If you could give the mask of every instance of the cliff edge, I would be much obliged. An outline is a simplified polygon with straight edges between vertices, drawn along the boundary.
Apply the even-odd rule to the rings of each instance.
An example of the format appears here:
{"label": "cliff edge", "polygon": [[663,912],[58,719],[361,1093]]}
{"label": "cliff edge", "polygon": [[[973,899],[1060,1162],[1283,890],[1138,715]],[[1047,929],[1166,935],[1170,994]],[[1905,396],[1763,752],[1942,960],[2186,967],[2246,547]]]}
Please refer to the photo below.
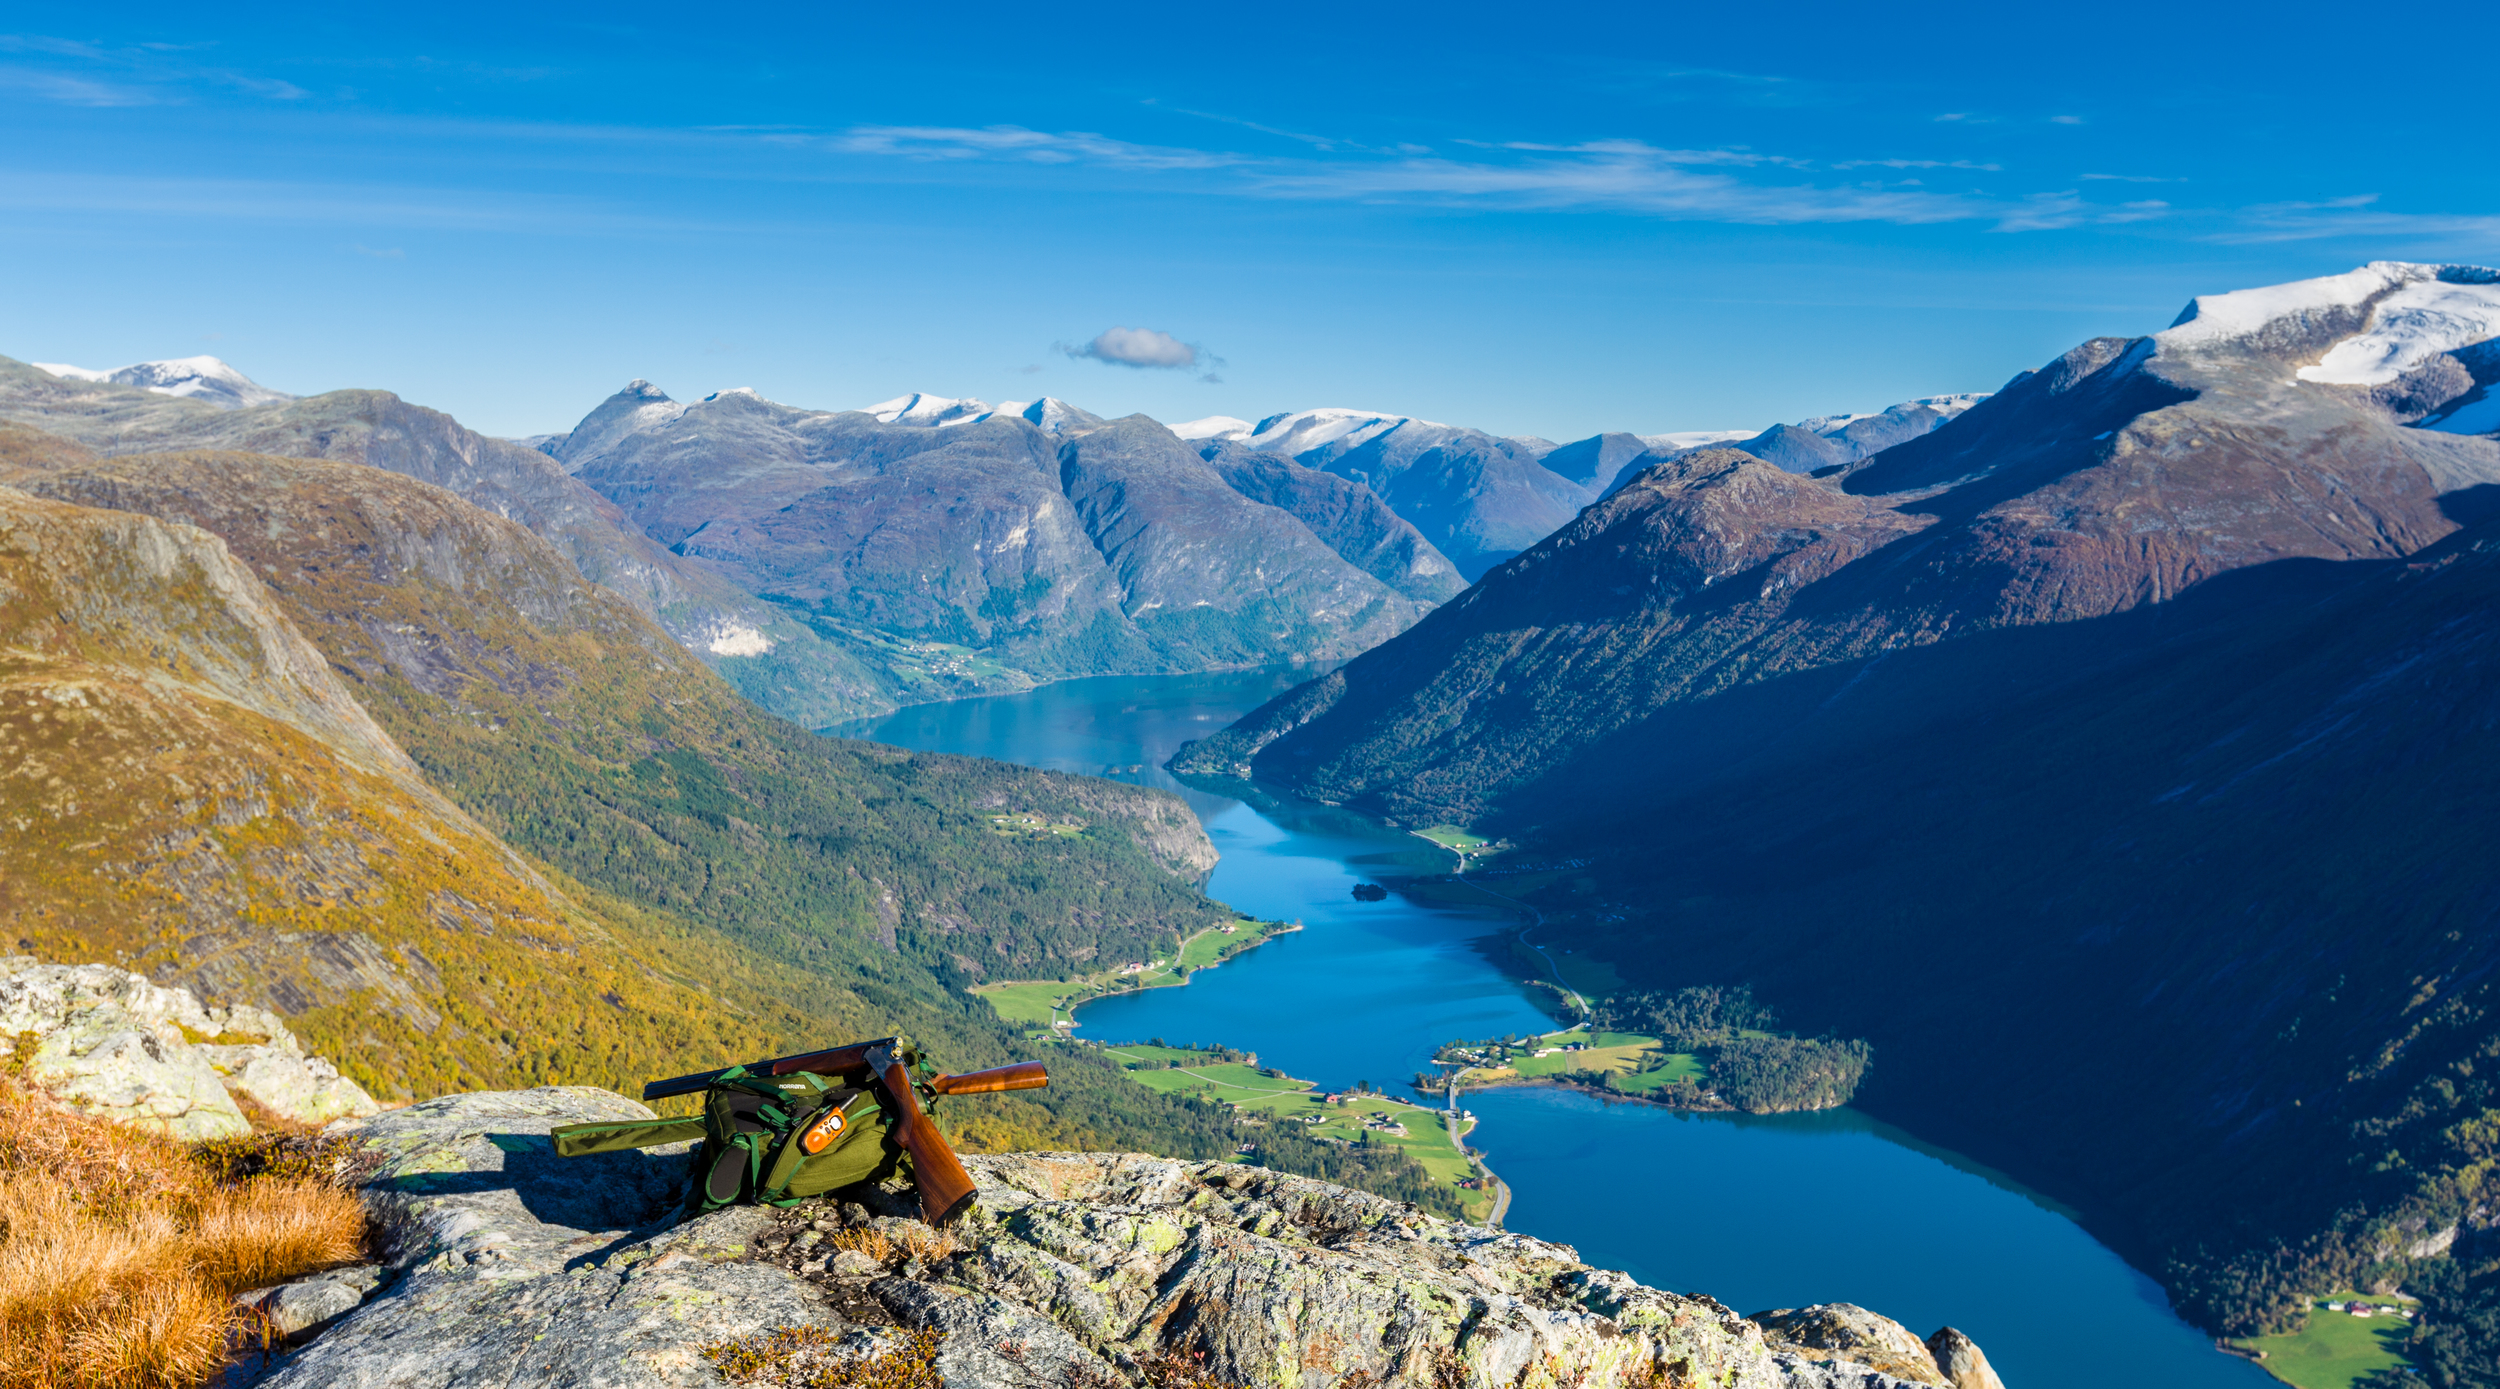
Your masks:
{"label": "cliff edge", "polygon": [[1728,1389],[1879,1389],[1955,1382],[1940,1373],[1911,1379],[1765,1337],[1764,1328],[1707,1297],[1670,1294],[1580,1262],[1570,1247],[1424,1215],[1412,1206],[1263,1168],[1112,1153],[966,1155],[981,1205],[943,1233],[901,1216],[909,1198],[870,1188],[788,1210],[735,1208],[672,1225],[685,1160],[680,1150],[557,1159],[544,1136],[557,1123],[645,1116],[642,1106],[593,1087],[461,1094],[331,1125],[350,1140],[385,1247],[383,1267],[353,1282],[372,1291],[305,1348],[240,1370],[231,1386],[676,1385],[809,1383],[846,1362],[913,1385],[1191,1389],[1408,1385],[1444,1389],[1715,1385]]}

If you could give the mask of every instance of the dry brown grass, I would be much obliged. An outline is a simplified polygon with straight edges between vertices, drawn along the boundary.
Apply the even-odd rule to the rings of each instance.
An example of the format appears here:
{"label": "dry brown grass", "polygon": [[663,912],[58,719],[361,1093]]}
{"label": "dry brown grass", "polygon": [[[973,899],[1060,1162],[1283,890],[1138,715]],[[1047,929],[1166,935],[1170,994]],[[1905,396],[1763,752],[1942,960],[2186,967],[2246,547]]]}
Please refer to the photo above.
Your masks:
{"label": "dry brown grass", "polygon": [[309,1140],[299,1136],[233,1141],[208,1152],[111,1122],[61,1113],[13,1079],[0,1076],[0,1389],[189,1389],[217,1371],[243,1325],[231,1306],[234,1293],[356,1260],[367,1238],[364,1211],[355,1196],[309,1170],[324,1165],[302,1155]]}
{"label": "dry brown grass", "polygon": [[908,1227],[891,1232],[873,1227],[864,1226],[832,1232],[825,1243],[834,1250],[856,1250],[883,1264],[894,1263],[898,1257],[929,1264],[954,1253],[957,1247],[952,1237],[944,1232],[923,1226]]}

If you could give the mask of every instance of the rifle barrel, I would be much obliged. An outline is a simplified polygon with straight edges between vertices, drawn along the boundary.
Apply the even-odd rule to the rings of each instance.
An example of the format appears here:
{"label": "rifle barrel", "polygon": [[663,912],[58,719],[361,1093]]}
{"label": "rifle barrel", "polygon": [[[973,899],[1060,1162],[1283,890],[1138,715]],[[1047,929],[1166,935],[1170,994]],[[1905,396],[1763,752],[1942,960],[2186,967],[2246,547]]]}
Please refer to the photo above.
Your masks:
{"label": "rifle barrel", "polygon": [[[771,1076],[785,1075],[803,1071],[821,1074],[839,1074],[866,1070],[869,1050],[893,1043],[896,1039],[888,1038],[746,1063],[743,1069],[750,1073]],[[698,1092],[735,1067],[727,1067],[650,1082],[643,1088],[642,1099],[646,1101]]]}
{"label": "rifle barrel", "polygon": [[929,1081],[930,1088],[940,1095],[986,1094],[1045,1087],[1050,1082],[1043,1062],[1029,1061],[958,1075],[939,1075]]}

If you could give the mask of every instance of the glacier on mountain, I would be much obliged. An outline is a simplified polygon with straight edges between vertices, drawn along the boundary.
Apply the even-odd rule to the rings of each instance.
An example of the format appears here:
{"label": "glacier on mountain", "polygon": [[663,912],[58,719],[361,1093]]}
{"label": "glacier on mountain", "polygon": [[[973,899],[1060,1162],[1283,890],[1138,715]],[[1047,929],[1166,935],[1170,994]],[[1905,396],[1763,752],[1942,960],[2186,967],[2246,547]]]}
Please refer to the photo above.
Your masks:
{"label": "glacier on mountain", "polygon": [[2500,336],[2500,273],[2484,267],[2381,261],[2337,275],[2195,298],[2171,327],[2153,338],[2161,352],[2208,349],[2254,338],[2281,325],[2326,326],[2346,311],[2370,305],[2370,318],[2361,332],[2341,338],[2318,361],[2295,370],[2299,381],[2328,385],[2381,386],[2392,382],[2432,358]]}

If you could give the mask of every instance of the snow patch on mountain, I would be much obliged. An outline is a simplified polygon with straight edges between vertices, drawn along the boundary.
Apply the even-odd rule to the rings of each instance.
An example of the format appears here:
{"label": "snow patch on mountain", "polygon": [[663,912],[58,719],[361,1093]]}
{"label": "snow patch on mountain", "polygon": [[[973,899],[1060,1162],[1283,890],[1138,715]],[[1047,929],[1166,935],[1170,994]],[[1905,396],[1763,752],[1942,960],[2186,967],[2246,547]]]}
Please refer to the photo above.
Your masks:
{"label": "snow patch on mountain", "polygon": [[2386,385],[2436,356],[2500,336],[2500,272],[2485,267],[2394,262],[2376,262],[2342,274],[2196,298],[2170,328],[2154,337],[2161,351],[2207,349],[2247,339],[2288,320],[2305,321],[2333,311],[2371,305],[2370,319],[2363,331],[2338,341],[2316,362],[2297,369],[2298,379],[2317,384],[2367,386]]}
{"label": "snow patch on mountain", "polygon": [[1061,434],[1074,430],[1080,431],[1103,422],[1099,417],[1057,398],[1047,396],[1029,403],[1001,404],[996,413],[1021,417],[1048,433]]}
{"label": "snow patch on mountain", "polygon": [[294,395],[261,386],[221,359],[209,355],[142,362],[104,371],[54,363],[31,364],[58,378],[133,386],[160,394],[197,399],[223,410],[297,399]]}
{"label": "snow patch on mountain", "polygon": [[704,639],[704,647],[711,654],[718,656],[753,657],[768,654],[776,644],[759,629],[733,620],[725,620],[707,633]]}
{"label": "snow patch on mountain", "polygon": [[923,393],[913,393],[863,407],[863,411],[883,422],[930,427],[944,427],[978,422],[996,413],[990,405],[977,399],[937,397]]}
{"label": "snow patch on mountain", "polygon": [[1243,442],[1252,448],[1296,456],[1334,443],[1351,450],[1409,423],[1442,430],[1451,426],[1411,417],[1340,408],[1321,408],[1273,415],[1261,420]]}
{"label": "snow patch on mountain", "polygon": [[1176,436],[1186,441],[1196,441],[1217,438],[1239,440],[1246,439],[1256,432],[1251,422],[1231,416],[1215,415],[1167,426]]}
{"label": "snow patch on mountain", "polygon": [[2368,332],[2333,346],[2318,363],[2298,369],[2300,380],[2329,384],[2373,386],[2389,383],[2435,356],[2500,336],[2500,275],[2478,283],[2434,279],[2407,284],[2376,303]]}
{"label": "snow patch on mountain", "polygon": [[1635,436],[1650,450],[1661,452],[1682,452],[1754,437],[1761,431],[1752,429],[1730,430],[1681,431],[1658,434]]}

